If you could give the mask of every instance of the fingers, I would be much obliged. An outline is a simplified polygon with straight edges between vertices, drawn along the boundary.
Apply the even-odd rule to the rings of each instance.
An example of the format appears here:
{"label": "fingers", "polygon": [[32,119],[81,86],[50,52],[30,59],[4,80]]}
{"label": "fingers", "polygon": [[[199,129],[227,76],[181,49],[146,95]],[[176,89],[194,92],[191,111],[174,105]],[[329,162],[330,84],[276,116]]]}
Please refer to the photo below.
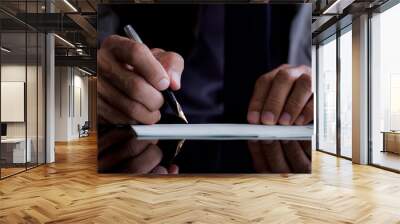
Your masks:
{"label": "fingers", "polygon": [[[261,123],[269,125],[273,125],[277,123],[282,111],[285,104],[287,98],[296,80],[303,74],[307,73],[305,66],[301,66],[293,68],[282,69],[277,73],[267,97],[264,103],[263,109],[261,117]],[[286,119],[291,119],[287,117]]]}
{"label": "fingers", "polygon": [[312,154],[311,150],[312,146],[311,148],[311,141],[299,141],[299,143],[304,152],[310,160],[310,162],[312,157],[311,152]]}
{"label": "fingers", "polygon": [[259,124],[274,125],[278,123],[282,125],[287,125],[308,123],[313,120],[313,113],[312,100],[310,101],[312,95],[311,82],[311,69],[306,66],[291,67],[288,65],[282,65],[276,69],[260,77],[256,82],[254,92],[250,102],[247,117],[248,122],[252,124]]}
{"label": "fingers", "polygon": [[311,170],[311,158],[308,154],[311,149],[310,141],[301,142],[295,141],[248,141],[248,145],[249,151],[253,160],[254,169],[258,172],[285,173],[309,173]]}
{"label": "fingers", "polygon": [[179,172],[179,167],[175,164],[171,164],[169,168],[168,167],[168,172],[171,174],[178,174]]}
{"label": "fingers", "polygon": [[298,117],[307,103],[310,98],[312,94],[311,79],[311,74],[303,74],[295,81],[294,86],[285,104],[284,109],[281,115],[279,120],[279,124],[284,125],[292,125]]}
{"label": "fingers", "polygon": [[298,125],[304,125],[309,124],[312,120],[313,122],[314,115],[313,110],[314,112],[314,102],[313,95],[312,95],[303,109],[303,110],[296,120],[295,119],[295,124]]}
{"label": "fingers", "polygon": [[260,118],[260,111],[262,111],[263,104],[264,102],[270,87],[273,79],[275,75],[275,73],[271,73],[270,75],[264,75],[259,78],[256,82],[256,83],[253,95],[250,102],[247,118],[248,122],[252,124],[259,124]]}
{"label": "fingers", "polygon": [[[121,36],[116,35],[112,35],[104,40],[101,47],[102,50],[107,50],[112,53],[113,58],[110,59],[110,61],[117,61],[123,64],[128,64],[134,67],[135,71],[148,81],[152,86],[161,91],[167,89],[170,85],[170,80],[168,75],[161,64],[159,62],[154,56],[148,47],[145,45]],[[103,66],[102,69],[106,69],[106,73],[114,74],[118,74],[118,66],[113,63],[103,63],[109,66]],[[116,79],[122,77],[117,75]],[[124,79],[116,81],[123,82]]]}
{"label": "fingers", "polygon": [[162,156],[162,152],[158,146],[153,144],[149,144],[146,149],[136,157],[133,158],[125,162],[124,167],[126,172],[138,174],[144,174],[149,173],[161,162]]}
{"label": "fingers", "polygon": [[151,172],[153,174],[178,174],[179,172],[179,167],[177,165],[173,164],[167,169],[166,167],[159,165],[154,168]]}
{"label": "fingers", "polygon": [[153,54],[162,65],[168,74],[171,81],[170,86],[172,90],[176,90],[180,89],[181,85],[180,83],[181,81],[181,77],[184,67],[184,61],[182,57],[178,54],[173,52],[165,52],[164,50],[157,48],[151,50]]}
{"label": "fingers", "polygon": [[106,152],[102,154],[98,161],[98,166],[103,170],[111,170],[115,169],[120,166],[123,161],[128,160],[135,157],[144,151],[152,142],[148,141],[139,141],[133,138],[131,138],[124,142],[115,144]]}
{"label": "fingers", "polygon": [[261,144],[259,141],[248,141],[248,146],[250,154],[252,158],[254,170],[257,172],[264,173],[268,172],[269,170],[266,163],[265,159],[262,153]]}
{"label": "fingers", "polygon": [[[125,87],[126,91],[116,88],[122,93],[131,99],[139,102],[143,104],[150,111],[156,111],[160,109],[164,102],[162,94],[149,84],[141,77],[137,75],[127,74],[125,81]],[[100,76],[98,81],[102,84],[109,84],[110,82],[109,80],[104,78],[105,77]],[[104,95],[108,95],[108,92],[99,92]]]}
{"label": "fingers", "polygon": [[98,140],[97,138],[98,146],[98,154],[99,156],[104,152],[102,151],[106,151],[111,148],[115,145],[121,143],[119,142],[124,142],[128,139],[133,137],[133,132],[124,128],[114,128],[108,131],[99,131],[98,134]]}
{"label": "fingers", "polygon": [[133,124],[135,123],[124,114],[120,112],[103,100],[101,96],[100,95],[97,99],[97,108],[99,119],[100,124],[103,123],[120,124],[124,124],[128,123]]}
{"label": "fingers", "polygon": [[266,98],[271,87],[272,82],[274,78],[279,71],[281,69],[286,68],[290,65],[283,65],[268,73],[260,77],[256,82],[255,87],[252,98],[251,97],[247,118],[248,122],[252,124],[259,124],[260,122],[260,112],[262,111],[264,104]]}
{"label": "fingers", "polygon": [[285,158],[285,155],[282,149],[281,145],[279,141],[275,141],[271,142],[263,141],[261,145],[264,156],[269,165],[270,169],[272,173],[290,173],[291,171]]}
{"label": "fingers", "polygon": [[298,141],[289,141],[285,144],[283,144],[283,149],[284,147],[285,154],[288,160],[289,161],[294,173],[307,173],[311,172],[311,162],[310,160],[302,148]]}
{"label": "fingers", "polygon": [[150,50],[154,56],[158,59],[158,55],[163,53],[166,51],[160,48],[153,48]]}
{"label": "fingers", "polygon": [[[137,101],[129,98],[100,77],[98,84],[98,90],[99,94],[104,100],[108,105],[112,105],[130,119],[133,120],[138,121],[145,124],[153,124],[160,120],[161,116],[159,110],[153,111],[148,110],[144,105]],[[115,115],[108,115],[111,117],[115,117]],[[110,111],[113,109],[109,109]]]}
{"label": "fingers", "polygon": [[[152,124],[156,122],[160,119],[159,110],[164,102],[162,95],[159,91],[166,90],[169,86],[174,90],[178,90],[180,86],[181,75],[184,67],[184,59],[179,55],[172,52],[166,52],[161,49],[148,49],[146,45],[136,42],[127,38],[116,35],[112,35],[104,40],[101,47],[98,51],[97,57],[99,72],[99,94],[107,104],[113,107],[117,111],[136,121],[147,124]],[[115,118],[101,117],[102,120],[111,120]]]}
{"label": "fingers", "polygon": [[159,165],[155,167],[151,172],[151,173],[156,174],[168,174],[168,170],[164,167]]}
{"label": "fingers", "polygon": [[[114,86],[120,91],[126,95],[130,98],[138,101],[145,105],[149,110],[153,111],[157,110],[162,106],[163,102],[163,98],[161,93],[144,79],[132,70],[129,65],[124,65],[118,62],[117,62],[111,58],[108,58],[108,63],[112,64],[112,71],[106,71],[101,73],[99,81],[103,82],[110,83]],[[104,58],[107,56],[102,56],[100,57]],[[105,58],[100,60],[106,60]],[[107,94],[106,92],[103,94]]]}

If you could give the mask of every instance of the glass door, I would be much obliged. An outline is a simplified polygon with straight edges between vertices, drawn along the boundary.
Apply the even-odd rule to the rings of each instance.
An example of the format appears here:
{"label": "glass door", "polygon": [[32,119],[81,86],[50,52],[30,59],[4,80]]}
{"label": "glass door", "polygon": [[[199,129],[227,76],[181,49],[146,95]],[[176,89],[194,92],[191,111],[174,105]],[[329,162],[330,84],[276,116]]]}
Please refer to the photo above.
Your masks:
{"label": "glass door", "polygon": [[340,99],[340,156],[352,158],[352,33],[351,26],[349,26],[341,31],[341,35],[339,39],[340,45],[340,95],[339,93]]}
{"label": "glass door", "polygon": [[374,14],[371,20],[371,79],[370,116],[370,138],[371,142],[370,157],[370,162],[375,165],[400,171],[400,103],[399,99],[400,93],[400,67],[399,58],[400,46],[399,42],[400,38],[400,31],[397,26],[400,20],[400,3],[382,12]]}
{"label": "glass door", "polygon": [[[0,23],[0,45],[1,49],[0,60],[0,88],[1,92],[0,105],[1,136],[0,153],[0,179],[27,170],[45,162],[45,62],[46,57],[45,50],[45,35],[39,31],[25,23],[18,20],[7,14],[0,12],[1,19],[7,19],[8,23]],[[27,1],[11,2],[1,2],[0,7],[10,5],[19,10],[19,16],[25,16],[24,12],[32,14],[45,12],[43,8],[45,1]]]}
{"label": "glass door", "polygon": [[2,32],[1,37],[2,54],[1,59],[1,119],[2,129],[1,152],[1,157],[2,163],[1,170],[2,178],[26,170],[26,162],[29,162],[31,157],[31,151],[27,150],[26,96],[27,84],[26,86],[27,71],[26,60],[27,62],[26,34],[25,30],[20,32]]}
{"label": "glass door", "polygon": [[317,61],[318,65],[318,87],[317,91],[318,97],[318,130],[317,149],[323,151],[336,154],[337,145],[336,138],[337,127],[336,126],[336,97],[337,93],[336,88],[336,79],[337,75],[336,70],[336,36],[332,36],[331,38],[320,44],[317,51],[318,57]]}

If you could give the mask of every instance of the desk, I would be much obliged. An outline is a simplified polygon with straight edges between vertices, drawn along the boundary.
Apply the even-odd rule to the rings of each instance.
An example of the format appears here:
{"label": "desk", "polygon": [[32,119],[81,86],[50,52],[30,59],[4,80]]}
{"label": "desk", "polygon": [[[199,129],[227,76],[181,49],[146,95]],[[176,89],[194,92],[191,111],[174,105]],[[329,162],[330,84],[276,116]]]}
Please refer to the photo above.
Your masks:
{"label": "desk", "polygon": [[[23,163],[30,162],[31,160],[31,148],[32,142],[30,138],[27,138],[25,143],[25,139],[26,138],[8,138],[4,139],[1,139],[1,156],[5,161],[5,163]],[[28,144],[26,144],[27,141]],[[24,146],[27,145],[27,147]],[[26,152],[25,150],[26,147]]]}
{"label": "desk", "polygon": [[277,139],[274,137],[250,140],[242,138],[235,138],[225,137],[208,139],[184,138],[163,138],[146,136],[146,139],[136,137],[137,131],[135,134],[130,126],[126,127],[100,127],[98,133],[99,142],[105,142],[98,145],[98,172],[103,173],[160,174],[191,174],[195,173],[199,174],[256,173],[311,173],[311,137],[307,140],[288,140],[287,138]]}
{"label": "desk", "polygon": [[400,132],[398,131],[384,131],[380,133],[383,133],[383,152],[390,152],[400,154]]}

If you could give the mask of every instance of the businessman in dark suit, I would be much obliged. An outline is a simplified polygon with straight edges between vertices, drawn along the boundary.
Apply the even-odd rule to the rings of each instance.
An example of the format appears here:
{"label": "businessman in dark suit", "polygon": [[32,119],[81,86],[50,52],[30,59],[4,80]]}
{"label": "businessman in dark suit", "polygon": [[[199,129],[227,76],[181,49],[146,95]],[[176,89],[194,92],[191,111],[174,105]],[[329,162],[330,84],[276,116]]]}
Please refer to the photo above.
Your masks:
{"label": "businessman in dark suit", "polygon": [[[98,65],[99,74],[98,85],[98,113],[100,122],[111,123],[132,123],[153,124],[159,122],[168,113],[162,106],[164,101],[160,91],[170,88],[174,91],[190,123],[245,123],[271,125],[303,125],[313,122],[313,94],[311,88],[311,5],[267,5],[263,4],[239,5],[220,5],[216,4],[204,5],[146,5],[100,5],[98,25],[99,34]],[[124,144],[115,137],[106,138],[107,134],[103,138],[99,138],[99,150],[111,144],[100,143],[110,140],[116,141],[113,149],[99,155],[99,164],[107,164],[111,161],[129,172],[138,172],[177,173],[177,166],[163,167],[159,165],[163,154],[156,144],[141,146],[134,139],[128,138]],[[208,170],[221,169],[237,159],[254,157],[261,158],[266,144],[260,145],[253,143],[240,150],[225,150],[228,154],[210,146],[199,150],[192,147],[184,150],[188,157],[199,158],[196,162],[215,161],[216,166],[208,164]],[[302,147],[288,147],[278,143],[269,157],[287,161],[282,157],[287,150],[292,161],[306,161],[307,155]],[[145,44],[138,43],[125,37],[123,27],[130,23],[140,35]],[[193,165],[193,160],[183,159],[180,165],[185,168],[187,164]],[[285,164],[281,164],[280,172],[290,172]],[[265,171],[264,167],[255,166],[255,170]],[[120,160],[114,159],[121,155],[127,155]],[[309,159],[304,168],[309,170]],[[187,167],[186,172],[194,172]]]}
{"label": "businessman in dark suit", "polygon": [[[101,74],[99,78],[99,112],[102,119],[112,123],[129,121],[147,124],[157,123],[161,117],[160,109],[163,104],[163,98],[159,91],[169,87],[173,90],[179,90],[176,95],[191,123],[218,122],[248,122],[254,124],[262,124],[301,125],[309,123],[313,120],[313,97],[311,89],[311,72],[310,65],[311,43],[310,32],[311,13],[309,5],[148,5],[136,5],[132,7],[121,5],[99,7],[100,48],[98,52],[98,66]],[[147,45],[138,43],[125,37],[121,27],[131,23]]]}

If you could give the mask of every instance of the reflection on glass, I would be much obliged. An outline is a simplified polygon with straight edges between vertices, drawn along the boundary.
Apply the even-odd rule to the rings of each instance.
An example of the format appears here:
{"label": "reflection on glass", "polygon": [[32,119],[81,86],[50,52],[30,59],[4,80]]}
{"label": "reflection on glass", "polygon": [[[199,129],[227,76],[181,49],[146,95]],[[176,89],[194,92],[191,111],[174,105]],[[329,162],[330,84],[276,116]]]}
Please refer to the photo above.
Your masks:
{"label": "reflection on glass", "polygon": [[341,150],[341,155],[347,157],[352,158],[352,34],[351,30],[342,35],[340,38],[340,70],[341,68],[340,77],[340,102],[341,138],[340,136],[341,144],[340,148]]}
{"label": "reflection on glass", "polygon": [[318,149],[332,153],[336,153],[336,39],[333,40],[325,44],[319,46],[318,51],[318,63],[319,67],[318,72],[318,124]]}
{"label": "reflection on glass", "polygon": [[[98,143],[98,172],[109,173],[156,174],[208,173],[311,173],[311,141],[265,140],[196,140],[186,139],[183,144],[181,139],[162,140],[154,139],[147,139],[143,140],[135,137],[130,127],[121,128],[105,127],[99,128]],[[178,154],[176,148],[181,146]]]}
{"label": "reflection on glass", "polygon": [[[372,93],[371,97],[372,145],[372,163],[398,170],[400,170],[400,139],[399,135],[396,131],[400,130],[400,105],[399,101],[400,91],[400,68],[399,57],[400,47],[399,43],[400,35],[400,31],[398,28],[398,23],[400,20],[400,6],[399,4],[383,12],[384,13],[373,15],[371,22],[372,28],[372,72],[371,83]],[[387,134],[388,139],[386,147],[384,144],[385,140],[382,132],[392,132]]]}

